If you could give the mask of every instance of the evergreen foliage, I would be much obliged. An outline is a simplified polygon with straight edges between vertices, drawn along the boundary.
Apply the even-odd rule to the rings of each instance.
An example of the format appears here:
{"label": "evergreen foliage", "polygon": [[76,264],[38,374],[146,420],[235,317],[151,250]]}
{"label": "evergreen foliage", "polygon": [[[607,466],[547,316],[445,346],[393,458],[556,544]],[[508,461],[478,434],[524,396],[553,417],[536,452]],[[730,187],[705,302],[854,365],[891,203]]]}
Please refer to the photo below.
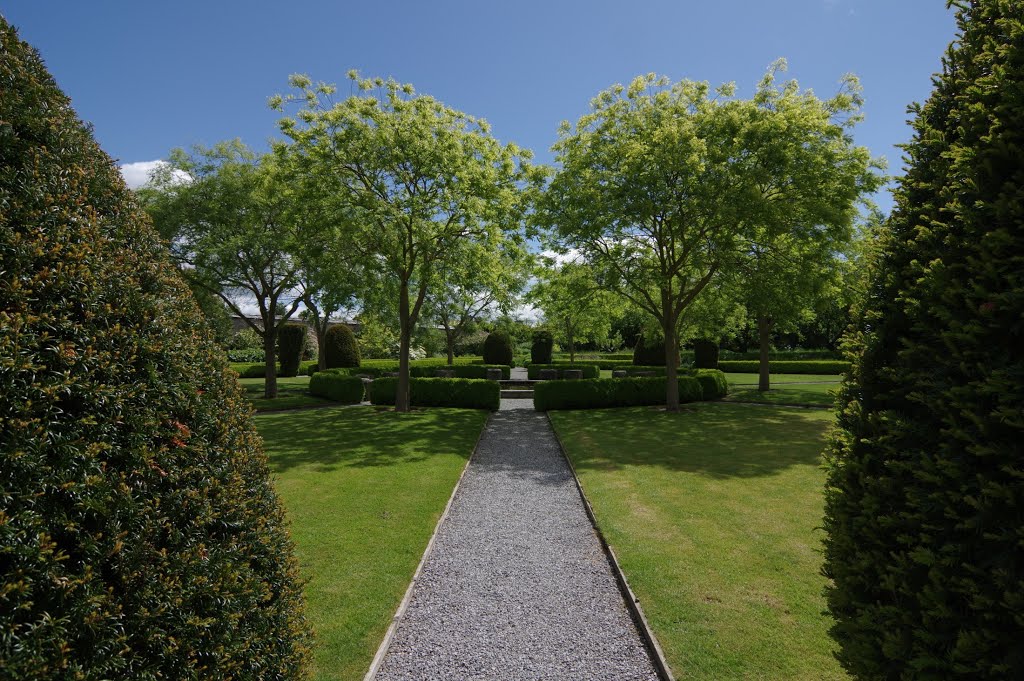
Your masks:
{"label": "evergreen foliage", "polygon": [[719,351],[718,343],[712,340],[704,339],[694,340],[694,367],[700,369],[718,369]]}
{"label": "evergreen foliage", "polygon": [[322,350],[325,354],[327,368],[336,368],[359,367],[361,362],[360,351],[355,336],[349,327],[344,324],[338,324],[327,329],[324,341],[325,346]]}
{"label": "evergreen foliage", "polygon": [[35,53],[0,17],[0,509],[0,570],[7,586],[0,591],[0,676],[13,679],[73,679],[298,678],[304,665],[309,635],[302,613],[297,567],[281,506],[269,482],[268,467],[242,391],[164,246],[133,202],[114,162],[99,148]]}
{"label": "evergreen foliage", "polygon": [[880,236],[870,282],[851,345],[854,364],[839,399],[840,421],[830,445],[825,527],[827,534],[824,572],[832,582],[827,594],[841,663],[858,679],[1007,679],[1024,677],[1024,419],[1024,191],[1024,3],[1006,0],[956,2],[959,37],[947,53],[930,101],[913,109],[915,136],[906,147],[909,168],[896,193],[896,210]]}
{"label": "evergreen foliage", "polygon": [[550,331],[541,329],[534,332],[532,341],[531,352],[531,362],[537,364],[551,364],[554,340]]}
{"label": "evergreen foliage", "polygon": [[666,366],[666,349],[664,339],[651,339],[641,334],[634,349],[633,362],[635,365],[646,366]]}
{"label": "evergreen foliage", "polygon": [[310,377],[309,388],[310,394],[346,404],[357,404],[363,400],[364,392],[363,380],[358,377],[336,373],[337,370],[329,370],[315,373]]}
{"label": "evergreen foliage", "polygon": [[[418,407],[450,407],[475,409],[498,410],[500,402],[500,386],[496,381],[458,378],[410,378],[411,405]],[[371,403],[378,405],[394,405],[399,379],[392,377],[374,379],[369,391]]]}
{"label": "evergreen foliage", "polygon": [[[564,409],[591,409],[665,404],[665,389],[666,377],[631,377],[612,379],[595,378],[569,381],[546,381],[536,384],[534,390],[534,404],[537,411]],[[681,403],[700,401],[703,396],[702,385],[694,376],[682,376],[677,378]]]}
{"label": "evergreen foliage", "polygon": [[513,361],[513,350],[511,338],[507,332],[503,330],[498,330],[489,334],[484,342],[483,351],[483,360],[485,364],[511,365]]}
{"label": "evergreen foliage", "polygon": [[278,329],[278,339],[280,366],[280,377],[293,377],[298,375],[304,349],[307,342],[307,328],[301,324],[285,324]]}

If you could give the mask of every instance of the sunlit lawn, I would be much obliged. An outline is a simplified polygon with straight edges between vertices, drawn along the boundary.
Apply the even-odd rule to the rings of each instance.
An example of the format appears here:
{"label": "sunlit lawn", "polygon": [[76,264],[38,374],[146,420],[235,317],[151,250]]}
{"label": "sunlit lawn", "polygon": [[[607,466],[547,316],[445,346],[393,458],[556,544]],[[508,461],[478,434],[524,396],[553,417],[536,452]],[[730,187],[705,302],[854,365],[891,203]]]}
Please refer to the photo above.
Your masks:
{"label": "sunlit lawn", "polygon": [[710,679],[836,679],[844,676],[833,656],[824,606],[820,556],[823,473],[819,466],[824,434],[832,419],[829,411],[715,403],[694,405],[678,416],[650,408],[548,412],[573,461],[603,530],[614,549],[678,678]]}
{"label": "sunlit lawn", "polygon": [[[826,374],[770,374],[770,384],[793,383],[839,383],[842,379],[842,375]],[[759,381],[759,374],[755,373],[725,373],[727,380],[730,384],[741,385],[757,385]]]}
{"label": "sunlit lawn", "polygon": [[263,396],[265,388],[265,378],[240,378],[239,382],[245,390],[246,396],[251,402],[257,411],[284,409],[290,409],[299,407],[331,404],[331,402],[322,398],[313,396],[308,393],[309,376],[299,376],[286,378],[278,377],[277,381],[278,389],[278,397],[273,399],[265,399]]}
{"label": "sunlit lawn", "polygon": [[304,576],[310,580],[306,586],[307,613],[317,633],[314,679],[361,679],[367,670],[457,480],[487,419],[487,412],[455,409],[430,409],[402,415],[370,406],[263,414],[256,417],[276,479],[276,486],[286,507]]}
{"label": "sunlit lawn", "polygon": [[780,382],[772,384],[772,388],[765,392],[759,392],[755,386],[744,386],[730,385],[729,395],[723,400],[737,402],[754,402],[770,404],[807,405],[813,406],[832,407],[840,383],[806,384],[799,384]]}

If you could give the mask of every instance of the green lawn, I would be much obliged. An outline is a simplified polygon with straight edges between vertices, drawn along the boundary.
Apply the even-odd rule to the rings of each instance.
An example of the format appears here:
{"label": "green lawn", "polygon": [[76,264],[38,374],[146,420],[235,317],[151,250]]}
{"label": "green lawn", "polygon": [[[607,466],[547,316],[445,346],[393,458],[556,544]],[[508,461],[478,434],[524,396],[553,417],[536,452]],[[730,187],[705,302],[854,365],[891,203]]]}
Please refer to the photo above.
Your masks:
{"label": "green lawn", "polygon": [[239,383],[244,387],[247,397],[257,411],[284,409],[290,409],[299,407],[332,404],[329,400],[313,396],[308,393],[309,376],[299,376],[287,378],[278,377],[278,396],[274,399],[264,399],[265,379],[261,378],[239,379]]}
{"label": "green lawn", "polygon": [[778,383],[770,390],[766,392],[758,392],[756,387],[731,385],[725,401],[740,402],[754,402],[770,404],[809,405],[828,407],[833,406],[839,383],[813,384],[798,384]]}
{"label": "green lawn", "polygon": [[841,679],[845,675],[833,657],[822,593],[824,579],[819,573],[824,474],[819,466],[824,434],[833,417],[826,411],[704,403],[674,415],[650,408],[548,412],[573,461],[606,537],[614,549],[678,678],[718,679]]}
{"label": "green lawn", "polygon": [[[822,374],[770,374],[770,384],[793,383],[817,383],[821,382],[830,383],[839,383],[842,379],[842,375]],[[759,381],[759,375],[755,373],[726,373],[726,378],[730,385],[757,385]]]}
{"label": "green lawn", "polygon": [[276,477],[276,486],[286,507],[304,576],[309,579],[306,589],[307,613],[317,633],[314,679],[361,679],[369,666],[455,484],[488,417],[483,410],[433,409],[400,414],[368,406],[258,415],[256,421]]}

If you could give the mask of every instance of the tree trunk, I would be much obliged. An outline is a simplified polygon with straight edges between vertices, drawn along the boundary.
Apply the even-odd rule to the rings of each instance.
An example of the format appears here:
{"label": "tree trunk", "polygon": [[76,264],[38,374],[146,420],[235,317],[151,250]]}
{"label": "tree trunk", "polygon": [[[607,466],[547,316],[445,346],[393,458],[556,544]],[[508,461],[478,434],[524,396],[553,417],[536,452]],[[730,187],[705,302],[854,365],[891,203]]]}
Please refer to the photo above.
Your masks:
{"label": "tree trunk", "polygon": [[400,350],[398,383],[395,398],[395,412],[410,412],[410,391],[409,356],[411,340],[409,296],[408,281],[402,281],[400,289],[399,311],[400,321]]}
{"label": "tree trunk", "polygon": [[759,366],[759,379],[758,390],[763,392],[770,390],[770,371],[769,352],[770,344],[771,322],[769,318],[764,316],[758,316],[758,324],[760,351]]}
{"label": "tree trunk", "polygon": [[567,335],[568,345],[570,357],[570,363],[575,363],[575,349],[574,336],[570,331]]}
{"label": "tree trunk", "polygon": [[327,369],[325,346],[326,348],[326,334],[328,326],[328,317],[324,316],[322,325],[318,317],[314,317],[314,328],[316,333],[318,345],[318,370],[322,371]]}
{"label": "tree trunk", "polygon": [[277,329],[275,325],[265,323],[265,329],[263,334],[265,357],[265,385],[264,398],[272,399],[277,397],[276,346],[276,335]]}
{"label": "tree trunk", "polygon": [[679,353],[675,318],[672,314],[671,305],[668,292],[662,291],[663,312],[662,319],[662,326],[665,338],[666,380],[666,411],[671,412],[680,412],[680,406],[678,375]]}
{"label": "tree trunk", "polygon": [[447,358],[447,364],[450,366],[454,364],[454,332],[445,322],[444,327],[446,336]]}

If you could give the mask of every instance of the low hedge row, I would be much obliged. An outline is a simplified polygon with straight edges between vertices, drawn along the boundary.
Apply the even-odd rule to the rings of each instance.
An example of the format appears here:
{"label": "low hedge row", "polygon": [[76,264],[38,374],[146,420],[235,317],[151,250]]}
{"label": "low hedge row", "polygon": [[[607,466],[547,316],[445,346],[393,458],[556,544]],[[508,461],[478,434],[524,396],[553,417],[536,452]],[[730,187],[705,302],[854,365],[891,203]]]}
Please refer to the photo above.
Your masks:
{"label": "low hedge row", "polygon": [[614,359],[578,359],[574,362],[567,360],[561,360],[556,358],[549,364],[534,364],[530,362],[525,363],[528,369],[532,366],[540,366],[544,368],[562,368],[560,367],[580,368],[584,366],[592,366],[596,367],[600,370],[608,370],[622,363],[622,360]]}
{"label": "low hedge row", "polygon": [[[398,359],[363,359],[360,364],[360,368],[365,368],[369,367],[387,370],[397,371],[399,363]],[[435,367],[442,367],[448,364],[446,357],[430,357],[432,358],[416,359],[410,360],[410,367],[424,366]],[[477,356],[454,357],[454,364],[458,365],[465,364],[483,364],[483,359]]]}
{"label": "low hedge row", "polygon": [[[494,381],[457,378],[410,378],[410,399],[412,406],[429,406],[497,410],[500,402],[500,385]],[[394,405],[398,379],[393,377],[375,379],[370,388],[370,401],[376,405]]]}
{"label": "low hedge row", "polygon": [[[433,378],[435,370],[442,369],[454,370],[456,378],[479,379],[486,379],[487,370],[493,368],[502,369],[502,379],[509,380],[511,369],[508,365],[480,365],[459,364],[451,366],[443,365],[421,366],[410,366],[410,378]],[[366,366],[328,369],[327,371],[353,376],[366,375],[376,378],[382,376],[386,373],[399,371],[397,364],[393,366],[377,367]]]}
{"label": "low hedge row", "polygon": [[[537,411],[565,409],[586,409],[654,405],[665,404],[666,382],[664,378],[654,377],[635,377],[631,378],[605,379],[598,378],[574,381],[547,381],[534,386],[534,406]],[[703,399],[702,384],[695,376],[683,376],[678,379],[681,403],[695,402]]]}
{"label": "low hedge row", "polygon": [[[614,366],[613,371],[626,371],[628,375],[632,376],[641,372],[653,372],[655,376],[665,376],[667,371],[666,366],[657,366],[627,365],[620,365],[622,364]],[[685,367],[680,371],[685,372]]]}
{"label": "low hedge row", "polygon": [[[769,361],[781,360],[790,361],[817,360],[836,360],[841,359],[840,351],[824,350],[782,350],[778,351],[769,351]],[[732,361],[741,360],[758,360],[761,353],[757,350],[744,352],[720,350],[719,359]]]}
{"label": "low hedge row", "polygon": [[702,396],[705,401],[720,399],[724,397],[728,394],[728,382],[725,375],[721,370],[713,369],[695,369],[693,372],[694,377],[699,381],[702,387]]}
{"label": "low hedge row", "polygon": [[[262,363],[230,363],[230,367],[239,374],[239,378],[264,378],[266,365]],[[299,375],[311,375],[317,371],[317,362],[313,361],[302,364],[299,369]],[[279,365],[278,370],[278,376],[282,377]]]}
{"label": "low hedge row", "polygon": [[538,364],[530,364],[527,368],[528,378],[531,380],[539,380],[541,370],[553,369],[557,371],[559,379],[564,378],[565,370],[581,370],[584,379],[595,379],[599,378],[601,369],[597,364],[587,364],[579,363],[575,364],[565,363],[555,363],[546,365]]}
{"label": "low hedge row", "polygon": [[309,391],[312,395],[347,404],[355,404],[363,401],[364,387],[361,377],[345,375],[335,370],[318,372],[311,376],[309,384]]}
{"label": "low hedge row", "polygon": [[[773,361],[769,360],[770,373],[783,374],[842,374],[847,372],[850,366],[849,361],[827,360],[819,360]],[[760,369],[760,361],[742,361],[728,360],[719,362],[719,369],[725,372],[738,373],[758,373]]]}

